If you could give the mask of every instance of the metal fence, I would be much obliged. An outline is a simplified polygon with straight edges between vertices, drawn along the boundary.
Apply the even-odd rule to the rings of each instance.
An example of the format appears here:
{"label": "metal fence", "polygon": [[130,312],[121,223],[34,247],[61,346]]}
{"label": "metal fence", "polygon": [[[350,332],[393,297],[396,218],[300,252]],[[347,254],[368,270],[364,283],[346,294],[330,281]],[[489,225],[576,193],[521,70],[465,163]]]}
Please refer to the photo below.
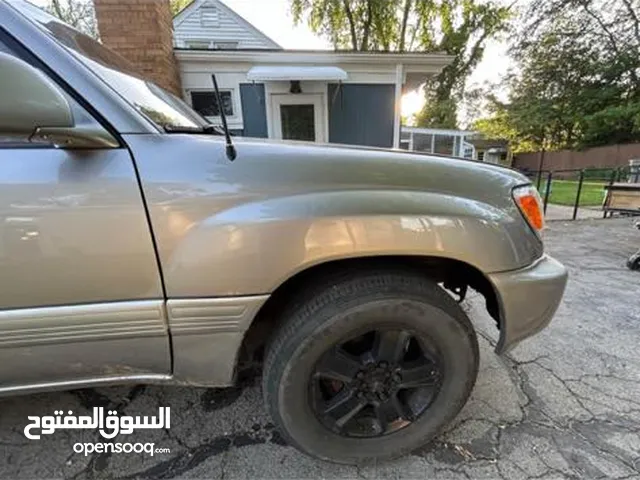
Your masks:
{"label": "metal fence", "polygon": [[528,176],[536,186],[543,200],[545,214],[550,203],[572,208],[571,220],[576,220],[580,208],[588,208],[592,211],[600,211],[603,219],[613,215],[613,212],[608,212],[602,209],[605,196],[604,185],[629,181],[631,173],[630,167],[547,170],[533,171],[525,169],[521,172]]}

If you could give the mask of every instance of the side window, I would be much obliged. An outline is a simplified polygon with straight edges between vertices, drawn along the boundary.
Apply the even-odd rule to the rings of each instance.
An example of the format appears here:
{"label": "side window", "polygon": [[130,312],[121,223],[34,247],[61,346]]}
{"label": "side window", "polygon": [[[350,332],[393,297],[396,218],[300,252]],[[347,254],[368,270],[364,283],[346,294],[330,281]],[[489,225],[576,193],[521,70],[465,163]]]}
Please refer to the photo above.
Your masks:
{"label": "side window", "polygon": [[[197,111],[197,112],[206,117],[220,117],[220,108],[214,91],[190,91],[193,109]],[[232,90],[226,89],[221,89],[220,95],[226,117],[230,117],[234,116],[234,110]]]}
{"label": "side window", "polygon": [[[65,92],[65,95],[73,113],[74,120],[77,125],[98,125],[98,122],[72,97]],[[37,148],[47,148],[47,145],[36,145],[22,139],[18,139],[4,135],[0,131],[0,149],[5,148],[18,148],[22,147]],[[4,38],[0,29],[0,52],[15,56],[38,68],[38,65],[25,55],[25,56],[18,54],[17,49],[12,47]]]}

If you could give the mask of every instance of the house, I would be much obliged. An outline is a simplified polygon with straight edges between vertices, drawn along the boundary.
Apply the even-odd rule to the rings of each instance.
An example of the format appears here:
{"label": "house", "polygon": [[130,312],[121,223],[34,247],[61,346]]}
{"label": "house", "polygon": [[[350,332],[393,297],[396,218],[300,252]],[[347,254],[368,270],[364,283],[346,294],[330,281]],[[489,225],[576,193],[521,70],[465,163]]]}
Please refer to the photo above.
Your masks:
{"label": "house", "polygon": [[463,130],[424,128],[403,126],[401,131],[400,148],[408,150],[462,157],[496,164],[511,165],[512,161],[512,153],[507,140],[488,138],[478,132]]}
{"label": "house", "polygon": [[96,13],[102,41],[138,66],[143,74],[178,94],[213,123],[219,123],[219,106],[213,93],[212,74],[216,75],[221,91],[221,100],[230,128],[238,134],[246,136],[399,148],[401,137],[401,98],[403,93],[417,88],[431,75],[436,75],[452,58],[443,54],[289,50],[283,48],[219,0],[195,0],[170,21],[168,0],[137,0],[136,4],[121,0],[95,0]]}
{"label": "house", "polygon": [[477,133],[465,139],[472,146],[475,153],[471,158],[473,158],[484,162],[512,166],[513,162],[513,154],[511,150],[509,141],[505,139],[495,138],[489,138]]}

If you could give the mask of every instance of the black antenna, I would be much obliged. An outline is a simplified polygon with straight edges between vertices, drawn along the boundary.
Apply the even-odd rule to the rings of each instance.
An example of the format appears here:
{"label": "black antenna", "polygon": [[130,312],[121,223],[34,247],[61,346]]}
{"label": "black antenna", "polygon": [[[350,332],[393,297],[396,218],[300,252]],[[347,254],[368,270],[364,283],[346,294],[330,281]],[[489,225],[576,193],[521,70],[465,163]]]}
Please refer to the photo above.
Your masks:
{"label": "black antenna", "polygon": [[235,148],[232,142],[230,133],[228,127],[224,110],[215,74],[212,74],[212,78],[219,111],[223,127],[225,137],[226,141],[226,155],[230,162],[236,159],[237,153]]}

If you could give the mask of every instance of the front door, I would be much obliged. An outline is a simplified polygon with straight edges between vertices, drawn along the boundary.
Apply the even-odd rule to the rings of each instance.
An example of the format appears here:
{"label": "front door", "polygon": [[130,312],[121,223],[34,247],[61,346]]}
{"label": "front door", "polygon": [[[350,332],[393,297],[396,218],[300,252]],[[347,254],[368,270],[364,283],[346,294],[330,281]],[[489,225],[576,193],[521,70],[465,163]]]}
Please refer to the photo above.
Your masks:
{"label": "front door", "polygon": [[324,96],[320,94],[273,94],[272,99],[272,112],[275,138],[287,140],[295,140],[315,142],[326,142],[325,129]]}
{"label": "front door", "polygon": [[[170,373],[170,352],[160,275],[146,213],[131,154],[126,147],[69,150],[12,138],[0,130],[0,391],[13,391],[45,384],[66,384],[134,375],[166,375]],[[68,96],[76,124],[99,128],[97,121],[83,106]],[[29,52],[15,51],[5,44],[0,29],[0,50],[32,63]]]}

